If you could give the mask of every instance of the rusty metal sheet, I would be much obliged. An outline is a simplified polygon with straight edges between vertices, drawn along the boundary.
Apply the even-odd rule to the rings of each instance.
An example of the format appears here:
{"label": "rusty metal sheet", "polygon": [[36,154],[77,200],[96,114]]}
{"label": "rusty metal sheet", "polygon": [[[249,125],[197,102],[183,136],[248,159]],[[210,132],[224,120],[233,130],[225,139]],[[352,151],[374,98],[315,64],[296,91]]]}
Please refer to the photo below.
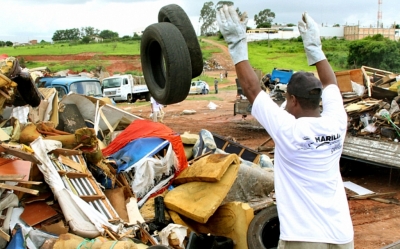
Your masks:
{"label": "rusty metal sheet", "polygon": [[350,135],[346,135],[346,136],[343,148],[342,156],[349,157],[347,158],[368,162],[382,166],[393,167],[400,168],[400,143],[382,141],[366,138],[355,137]]}

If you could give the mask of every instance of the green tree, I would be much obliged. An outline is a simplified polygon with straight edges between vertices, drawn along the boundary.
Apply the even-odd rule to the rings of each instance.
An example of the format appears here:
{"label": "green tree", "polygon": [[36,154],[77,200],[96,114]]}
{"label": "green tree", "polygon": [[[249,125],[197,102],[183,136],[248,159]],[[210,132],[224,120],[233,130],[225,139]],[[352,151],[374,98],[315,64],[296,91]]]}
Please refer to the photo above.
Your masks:
{"label": "green tree", "polygon": [[290,23],[285,26],[290,27],[292,27],[297,26],[295,24],[291,23]]}
{"label": "green tree", "polygon": [[82,41],[82,43],[86,44],[90,43],[91,39],[92,40],[90,36],[84,36],[81,41]]}
{"label": "green tree", "polygon": [[384,70],[396,72],[400,72],[400,60],[397,58],[400,58],[400,42],[392,41],[386,38],[379,34],[371,37],[367,37],[361,40],[352,41],[349,46],[348,65],[358,68],[364,65],[367,66]]}
{"label": "green tree", "polygon": [[223,6],[224,5],[230,6],[235,4],[231,1],[219,1],[216,5],[215,7],[217,10]]}
{"label": "green tree", "polygon": [[259,27],[259,25],[263,25],[267,24],[271,25],[272,22],[275,17],[275,13],[273,12],[269,9],[265,9],[261,11],[260,11],[258,15],[257,14],[254,16],[254,20],[257,26],[258,29]]}
{"label": "green tree", "polygon": [[52,40],[54,41],[58,41],[65,40],[64,31],[65,30],[56,30],[54,34],[53,35]]}
{"label": "green tree", "polygon": [[6,41],[5,44],[7,46],[13,46],[13,43],[10,41]]}
{"label": "green tree", "polygon": [[100,32],[99,35],[101,38],[106,39],[115,39],[119,37],[119,34],[116,32],[114,32],[110,30],[104,30]]}
{"label": "green tree", "polygon": [[333,27],[340,27],[340,24],[334,24]]}
{"label": "green tree", "polygon": [[199,22],[203,22],[200,29],[201,35],[214,34],[216,30],[215,24],[216,18],[216,11],[214,7],[214,3],[211,1],[207,2],[205,2],[200,12],[200,15]]}
{"label": "green tree", "polygon": [[4,41],[0,41],[0,47],[2,47],[6,46],[6,43]]}
{"label": "green tree", "polygon": [[94,28],[95,27],[91,27],[90,26],[86,27],[82,27],[81,30],[81,35],[82,37],[87,36],[91,37],[94,36],[98,35],[99,34],[99,30]]}

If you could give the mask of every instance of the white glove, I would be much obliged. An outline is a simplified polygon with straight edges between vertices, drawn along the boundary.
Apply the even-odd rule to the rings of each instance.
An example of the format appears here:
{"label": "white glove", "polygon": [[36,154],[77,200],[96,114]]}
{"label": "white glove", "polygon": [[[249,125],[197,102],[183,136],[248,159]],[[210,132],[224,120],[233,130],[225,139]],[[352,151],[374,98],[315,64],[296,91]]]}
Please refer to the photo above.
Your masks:
{"label": "white glove", "polygon": [[244,60],[248,60],[248,55],[246,35],[246,28],[248,19],[245,11],[240,19],[236,11],[233,6],[224,5],[221,9],[217,11],[216,16],[220,31],[228,45],[229,51],[233,61],[235,65],[240,62]]}
{"label": "white glove", "polygon": [[322,50],[322,45],[321,43],[319,29],[317,23],[305,12],[302,16],[302,20],[298,24],[298,28],[303,40],[303,44],[305,49],[309,65],[313,65],[322,60],[326,59],[326,58]]}

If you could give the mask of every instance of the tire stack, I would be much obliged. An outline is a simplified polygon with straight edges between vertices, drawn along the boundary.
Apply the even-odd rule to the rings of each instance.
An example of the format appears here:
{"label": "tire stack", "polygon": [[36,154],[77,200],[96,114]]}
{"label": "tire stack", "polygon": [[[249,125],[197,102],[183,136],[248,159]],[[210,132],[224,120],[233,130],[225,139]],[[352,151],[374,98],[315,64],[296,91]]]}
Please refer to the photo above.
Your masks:
{"label": "tire stack", "polygon": [[174,3],[161,8],[158,15],[158,22],[147,27],[143,33],[141,44],[141,59],[143,72],[145,80],[151,94],[156,101],[165,105],[181,102],[187,97],[190,89],[191,79],[201,75],[203,68],[203,62],[201,49],[194,29],[189,18],[183,9]]}

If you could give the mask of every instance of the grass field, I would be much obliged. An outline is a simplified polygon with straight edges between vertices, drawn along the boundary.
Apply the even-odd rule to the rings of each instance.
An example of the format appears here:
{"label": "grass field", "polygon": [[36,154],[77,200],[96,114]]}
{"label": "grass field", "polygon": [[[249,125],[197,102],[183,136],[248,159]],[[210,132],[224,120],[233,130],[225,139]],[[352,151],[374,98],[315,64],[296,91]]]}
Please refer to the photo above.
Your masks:
{"label": "grass field", "polygon": [[[274,68],[281,68],[292,69],[296,71],[302,70],[307,71],[315,69],[308,66],[302,42],[298,39],[292,39],[290,40],[276,40],[252,42],[248,44],[249,54],[249,59],[252,66],[265,72],[270,71]],[[88,44],[71,44],[65,43],[15,47],[0,47],[0,54],[6,54],[10,56],[37,55],[71,55],[83,53],[96,53],[104,55],[140,55],[140,41],[130,41],[128,42],[94,43]],[[348,41],[332,39],[322,41],[324,51],[334,70],[342,70],[347,69],[347,65]],[[27,66],[31,68],[43,66],[48,66],[52,71],[56,71],[68,68],[73,70],[90,69],[100,65],[106,67],[108,62],[94,60],[85,61],[73,61],[62,64],[57,63],[47,64],[31,61]],[[213,53],[220,53],[221,49],[208,43],[202,41],[203,37],[199,37],[199,41],[202,51],[204,60],[210,59]],[[226,45],[224,41],[215,36],[206,38],[211,39]],[[206,82],[210,82],[213,80],[206,78],[198,77]]]}

